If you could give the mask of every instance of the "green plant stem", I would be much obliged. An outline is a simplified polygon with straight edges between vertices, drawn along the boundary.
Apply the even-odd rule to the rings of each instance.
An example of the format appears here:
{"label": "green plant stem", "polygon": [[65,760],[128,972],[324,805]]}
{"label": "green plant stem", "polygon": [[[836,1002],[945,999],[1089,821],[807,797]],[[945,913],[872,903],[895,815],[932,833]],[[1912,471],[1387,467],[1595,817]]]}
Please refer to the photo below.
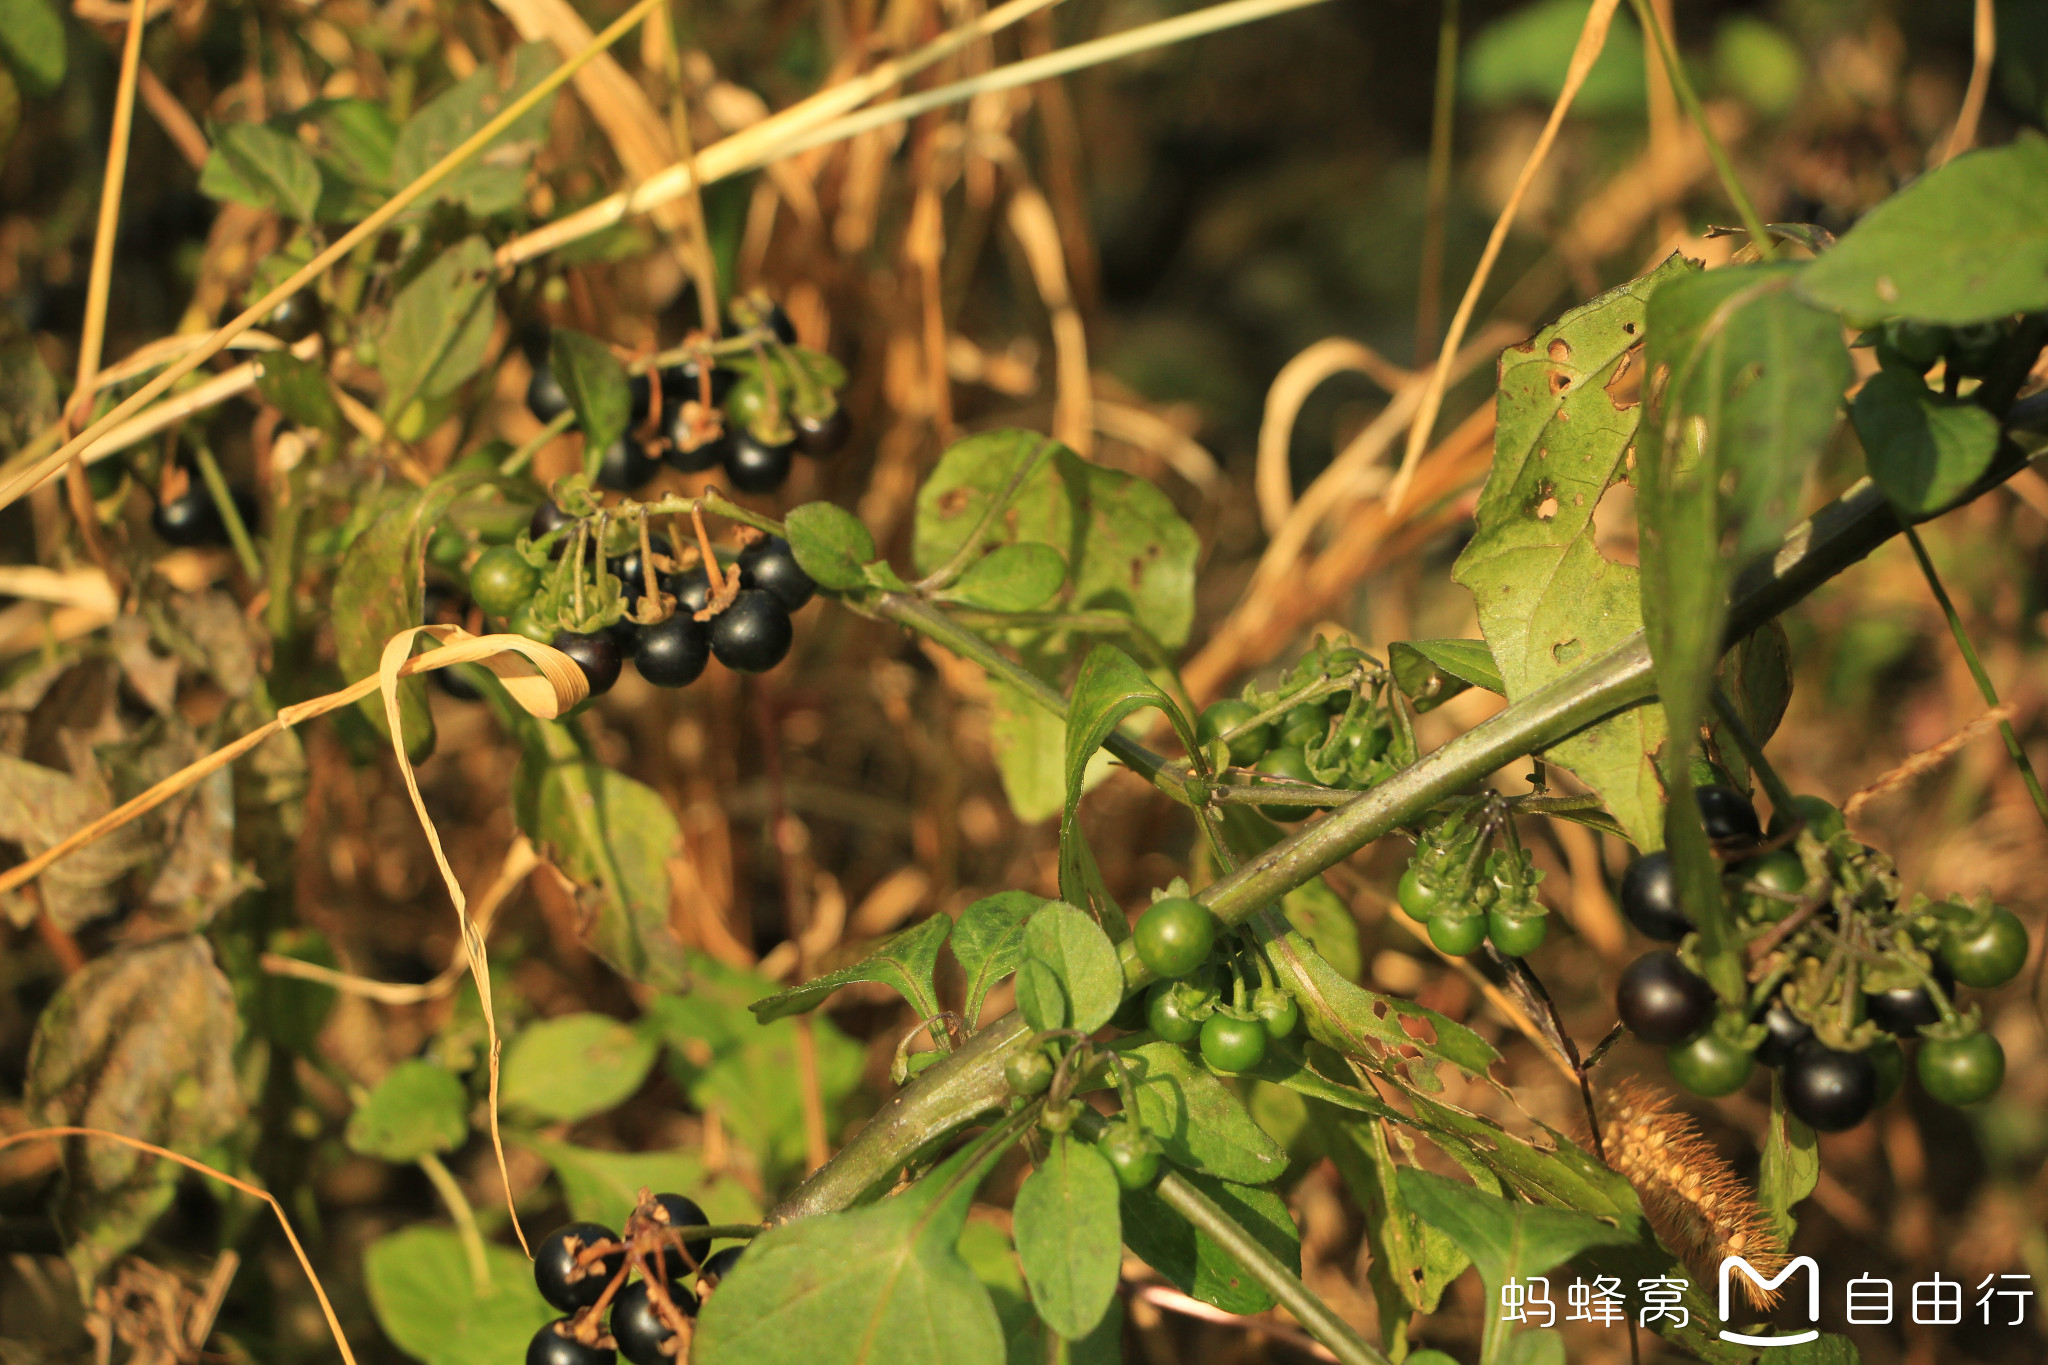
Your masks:
{"label": "green plant stem", "polygon": [[1155,1186],[1158,1196],[1202,1233],[1227,1251],[1259,1284],[1275,1297],[1317,1341],[1326,1347],[1342,1365],[1390,1365],[1388,1358],[1368,1343],[1281,1263],[1269,1250],[1177,1172],[1166,1171]]}
{"label": "green plant stem", "polygon": [[242,519],[223,474],[209,449],[203,443],[196,446],[195,456],[203,480],[216,505],[243,573],[251,584],[264,583],[263,567],[248,529]]}
{"label": "green plant stem", "polygon": [[1789,787],[1770,762],[1761,743],[1754,736],[1723,690],[1717,686],[1714,690],[1712,699],[1728,733],[1762,783],[1773,804],[1774,812],[1784,812],[1789,818],[1794,797]]}
{"label": "green plant stem", "polygon": [[566,410],[552,419],[538,432],[502,461],[499,467],[499,473],[507,476],[523,472],[541,448],[574,425],[576,418],[574,410]]}
{"label": "green plant stem", "polygon": [[[1950,631],[1985,702],[1995,708],[2000,704],[1997,692],[1916,530],[1906,527],[1905,537],[1933,594],[1944,614]],[[2032,764],[2009,721],[2000,720],[1999,730],[2008,752],[2019,771],[2037,812],[2044,824],[2048,824],[2048,800]]]}
{"label": "green plant stem", "polygon": [[477,1296],[488,1296],[493,1290],[484,1241],[477,1224],[473,1207],[446,1166],[431,1152],[417,1157],[417,1163],[448,1208],[455,1225]]}
{"label": "green plant stem", "polygon": [[1761,258],[1767,261],[1776,258],[1776,243],[1739,180],[1733,165],[1712,129],[1699,99],[1652,4],[1645,0],[1631,0],[1631,4],[1646,32],[1651,33],[1674,92],[1701,136],[1716,171]]}

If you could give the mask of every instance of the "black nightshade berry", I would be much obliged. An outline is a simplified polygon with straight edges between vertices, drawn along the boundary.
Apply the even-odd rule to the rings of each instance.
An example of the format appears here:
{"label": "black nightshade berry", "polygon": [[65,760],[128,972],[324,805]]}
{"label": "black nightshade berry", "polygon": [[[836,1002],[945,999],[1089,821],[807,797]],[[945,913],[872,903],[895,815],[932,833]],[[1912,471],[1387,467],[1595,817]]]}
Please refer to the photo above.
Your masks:
{"label": "black nightshade berry", "polygon": [[[623,1288],[610,1307],[608,1325],[619,1351],[633,1365],[675,1365],[675,1356],[662,1348],[677,1334],[658,1316],[647,1281],[637,1280]],[[673,1305],[686,1317],[694,1316],[697,1309],[696,1297],[688,1288],[671,1283],[665,1289]]]}
{"label": "black nightshade berry", "polygon": [[786,481],[793,462],[793,443],[772,445],[762,441],[746,427],[728,434],[728,444],[724,454],[724,467],[728,478],[737,491],[758,494],[773,492]]}
{"label": "black nightshade berry", "polygon": [[560,1311],[571,1313],[597,1302],[607,1285],[626,1264],[623,1247],[588,1265],[579,1265],[579,1253],[600,1242],[618,1242],[617,1233],[599,1224],[578,1222],[554,1230],[535,1250],[533,1265],[536,1285],[545,1300]]}
{"label": "black nightshade berry", "polygon": [[787,655],[793,636],[789,615],[782,603],[768,592],[758,589],[742,589],[732,603],[711,620],[711,649],[724,666],[742,672],[763,672],[776,666]]}
{"label": "black nightshade berry", "polygon": [[606,632],[583,633],[559,630],[550,641],[552,647],[572,658],[584,672],[592,697],[608,692],[617,681],[622,667],[623,657],[618,642]]}
{"label": "black nightshade berry", "polygon": [[525,1358],[525,1365],[614,1365],[616,1354],[614,1350],[580,1342],[567,1334],[570,1319],[564,1318],[541,1328],[530,1341]]}
{"label": "black nightshade berry", "polygon": [[698,622],[685,610],[679,610],[665,621],[641,628],[633,656],[636,669],[649,683],[662,687],[679,688],[689,684],[702,674],[710,655],[710,631],[708,626]]}
{"label": "black nightshade berry", "polygon": [[1762,830],[1754,808],[1748,798],[1731,787],[1721,784],[1707,784],[1695,788],[1695,796],[1706,832],[1714,842],[1733,841],[1753,843],[1761,838]]}
{"label": "black nightshade berry", "polygon": [[560,415],[571,410],[571,401],[546,359],[535,363],[526,394],[526,403],[533,416],[544,424],[550,422]]}
{"label": "black nightshade berry", "polygon": [[628,491],[639,488],[650,480],[661,463],[649,454],[640,440],[628,432],[617,440],[606,450],[595,479],[599,486],[618,491]]}
{"label": "black nightshade berry", "polygon": [[1712,1017],[1716,996],[1706,980],[1690,970],[1674,951],[1657,950],[1640,957],[1623,974],[1617,992],[1617,1010],[1623,1022],[1644,1041],[1662,1045],[1678,1042],[1700,1031]]}
{"label": "black nightshade berry", "polygon": [[831,414],[825,417],[797,416],[794,421],[797,448],[799,452],[814,459],[828,458],[844,447],[851,430],[850,420],[843,405],[836,406]]}
{"label": "black nightshade berry", "polygon": [[799,565],[788,542],[780,537],[770,537],[745,548],[737,558],[743,586],[768,591],[780,601],[788,611],[794,612],[807,603],[815,593],[816,583]]}
{"label": "black nightshade berry", "polygon": [[1638,931],[1656,941],[1678,942],[1695,927],[1679,901],[1674,871],[1668,850],[1657,850],[1639,857],[1624,873],[1620,890],[1620,906],[1626,918]]}

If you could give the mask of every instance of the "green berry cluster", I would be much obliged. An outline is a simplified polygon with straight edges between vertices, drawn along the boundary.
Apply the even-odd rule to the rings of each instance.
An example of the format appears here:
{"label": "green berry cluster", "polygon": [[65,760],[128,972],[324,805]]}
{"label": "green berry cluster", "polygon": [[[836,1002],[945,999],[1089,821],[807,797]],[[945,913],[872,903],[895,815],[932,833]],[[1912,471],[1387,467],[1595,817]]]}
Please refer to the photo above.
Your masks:
{"label": "green berry cluster", "polygon": [[1979,1008],[1960,1003],[1956,987],[1995,988],[2015,978],[2028,956],[2028,936],[2015,915],[1986,901],[1901,899],[1891,859],[1850,836],[1840,812],[1818,797],[1800,796],[1763,831],[1746,796],[1717,782],[1694,791],[1706,830],[1723,865],[1723,904],[1748,964],[1746,996],[1738,1005],[1722,1000],[1695,967],[1695,915],[1682,898],[1669,854],[1657,850],[1635,860],[1623,878],[1619,904],[1630,923],[1646,936],[1677,945],[1641,957],[1624,972],[1616,1002],[1622,1019],[1640,1038],[1667,1047],[1666,1063],[1679,1083],[1704,1096],[1730,1095],[1747,1081],[1757,1061],[1777,1070],[1789,1109],[1822,1132],[1852,1128],[1895,1094],[1907,1071],[1904,1044],[1917,1047],[1914,1069],[1929,1096],[1957,1107],[1986,1099],[2000,1087],[2005,1067],[2002,1046],[1983,1027]]}
{"label": "green berry cluster", "polygon": [[[1328,643],[1320,639],[1272,689],[1248,687],[1242,696],[1213,703],[1198,717],[1197,737],[1216,767],[1247,769],[1263,777],[1352,791],[1365,790],[1415,758],[1414,744],[1393,704],[1388,674],[1373,657],[1349,645]],[[1292,823],[1324,807],[1316,804],[1275,804],[1258,807],[1269,819]]]}
{"label": "green berry cluster", "polygon": [[1134,935],[1139,959],[1162,980],[1150,989],[1146,1006],[1146,1024],[1157,1037],[1181,1045],[1197,1045],[1205,1062],[1218,1072],[1237,1073],[1255,1069],[1265,1060],[1270,1042],[1292,1036],[1301,1024],[1300,1010],[1256,945],[1244,944],[1235,952],[1219,953],[1216,920],[1201,903],[1185,896],[1165,895],[1140,916]]}
{"label": "green berry cluster", "polygon": [[1509,957],[1523,957],[1544,942],[1549,916],[1534,890],[1543,875],[1520,844],[1507,805],[1496,796],[1463,801],[1451,810],[1430,815],[1420,830],[1415,851],[1397,886],[1397,902],[1410,918],[1426,926],[1430,941],[1443,952],[1462,957],[1490,940],[1497,952]]}

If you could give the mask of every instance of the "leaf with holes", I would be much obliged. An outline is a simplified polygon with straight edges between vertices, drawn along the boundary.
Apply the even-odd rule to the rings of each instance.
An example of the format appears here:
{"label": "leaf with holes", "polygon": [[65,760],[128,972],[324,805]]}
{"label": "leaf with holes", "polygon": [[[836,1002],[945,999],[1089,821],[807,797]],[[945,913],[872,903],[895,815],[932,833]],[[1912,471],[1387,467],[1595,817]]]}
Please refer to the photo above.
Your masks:
{"label": "leaf with holes", "polygon": [[1781,1081],[1774,1075],[1769,1125],[1762,1147],[1758,1176],[1758,1201],[1782,1243],[1789,1245],[1797,1224],[1792,1208],[1812,1194],[1818,1182],[1819,1162],[1816,1133],[1786,1109]]}
{"label": "leaf with holes", "polygon": [[[1597,547],[1593,513],[1607,489],[1625,476],[1625,460],[1636,438],[1639,410],[1635,394],[1648,300],[1661,284],[1693,273],[1694,266],[1676,253],[1654,270],[1571,311],[1529,340],[1501,354],[1494,464],[1475,511],[1476,534],[1453,568],[1453,578],[1472,591],[1481,628],[1510,700],[1520,699],[1617,646],[1641,625],[1637,572],[1604,556]],[[1545,753],[1593,787],[1640,847],[1658,847],[1663,795],[1648,755],[1662,742],[1661,718],[1655,708],[1639,707],[1584,730]]]}
{"label": "leaf with holes", "polygon": [[970,1029],[978,1026],[982,1005],[991,987],[1015,970],[1025,957],[1024,923],[1048,901],[1044,898],[1016,890],[998,893],[975,902],[963,911],[952,932],[951,950],[966,974],[964,1016]]}
{"label": "leaf with holes", "polygon": [[1435,1313],[1444,1289],[1466,1268],[1470,1260],[1444,1233],[1417,1217],[1402,1195],[1386,1125],[1375,1119],[1355,1117],[1325,1103],[1310,1106],[1327,1151],[1364,1217],[1366,1235],[1374,1254],[1370,1282],[1384,1314]]}
{"label": "leaf with holes", "polygon": [[841,987],[860,982],[880,982],[893,988],[913,1007],[919,1019],[928,1019],[939,1012],[934,977],[938,954],[954,924],[947,916],[939,913],[894,936],[861,961],[754,1002],[750,1008],[763,1024],[814,1009]]}

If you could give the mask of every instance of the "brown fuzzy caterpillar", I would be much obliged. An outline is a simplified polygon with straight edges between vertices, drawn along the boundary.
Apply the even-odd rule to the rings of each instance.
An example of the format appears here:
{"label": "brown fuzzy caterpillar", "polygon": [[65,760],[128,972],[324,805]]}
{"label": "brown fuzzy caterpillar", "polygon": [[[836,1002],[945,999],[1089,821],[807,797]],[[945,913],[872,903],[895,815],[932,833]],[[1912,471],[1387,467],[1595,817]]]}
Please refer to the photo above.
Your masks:
{"label": "brown fuzzy caterpillar", "polygon": [[[1786,1249],[1752,1192],[1702,1134],[1694,1118],[1673,1108],[1669,1095],[1645,1083],[1629,1079],[1605,1093],[1601,1104],[1604,1151],[1609,1165],[1635,1188],[1658,1238],[1680,1256],[1712,1293],[1722,1258],[1738,1254],[1766,1278],[1774,1277],[1787,1261]],[[1767,1310],[1781,1297],[1739,1274],[1735,1277],[1754,1307]]]}

